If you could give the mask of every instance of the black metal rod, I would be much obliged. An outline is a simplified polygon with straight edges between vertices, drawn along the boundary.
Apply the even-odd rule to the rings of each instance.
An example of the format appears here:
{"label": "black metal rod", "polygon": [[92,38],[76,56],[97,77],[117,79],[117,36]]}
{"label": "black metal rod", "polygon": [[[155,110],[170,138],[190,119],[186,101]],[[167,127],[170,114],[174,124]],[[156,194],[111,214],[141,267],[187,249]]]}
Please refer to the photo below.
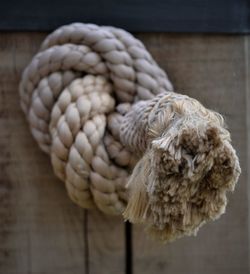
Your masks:
{"label": "black metal rod", "polygon": [[128,274],[133,274],[133,250],[132,233],[132,225],[130,222],[126,221],[125,224],[125,273]]}

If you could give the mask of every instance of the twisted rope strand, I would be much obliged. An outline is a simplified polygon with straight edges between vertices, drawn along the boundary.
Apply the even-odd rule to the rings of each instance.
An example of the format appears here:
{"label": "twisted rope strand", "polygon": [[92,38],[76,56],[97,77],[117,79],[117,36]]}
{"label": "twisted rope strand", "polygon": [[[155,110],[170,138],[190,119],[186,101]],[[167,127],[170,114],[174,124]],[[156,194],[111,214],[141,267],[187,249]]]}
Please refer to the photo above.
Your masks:
{"label": "twisted rope strand", "polygon": [[233,190],[239,176],[240,170],[237,156],[230,143],[230,135],[225,126],[221,115],[205,108],[197,101],[187,96],[175,93],[166,74],[155,62],[142,43],[126,31],[112,27],[101,27],[91,24],[74,23],[57,29],[44,40],[39,51],[23,72],[20,88],[21,106],[29,122],[32,133],[40,148],[51,157],[51,161],[55,174],[64,182],[70,198],[82,208],[97,208],[108,214],[123,214],[125,218],[133,222],[144,223],[151,233],[163,241],[169,241],[184,235],[195,234],[199,227],[210,219],[216,219],[224,212],[226,204],[226,190]]}

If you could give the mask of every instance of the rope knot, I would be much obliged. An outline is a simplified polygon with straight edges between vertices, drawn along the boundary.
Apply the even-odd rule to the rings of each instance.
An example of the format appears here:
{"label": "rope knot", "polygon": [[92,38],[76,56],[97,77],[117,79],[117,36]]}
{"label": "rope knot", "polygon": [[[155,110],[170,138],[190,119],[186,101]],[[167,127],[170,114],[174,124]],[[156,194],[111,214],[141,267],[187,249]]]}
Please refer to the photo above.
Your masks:
{"label": "rope knot", "polygon": [[195,233],[200,226],[209,219],[215,219],[224,211],[226,203],[225,191],[233,189],[240,172],[238,159],[230,143],[230,135],[225,127],[223,119],[219,114],[207,109],[194,99],[173,92],[172,86],[166,74],[156,63],[140,41],[124,30],[111,27],[101,27],[91,24],[75,23],[58,29],[47,37],[38,52],[24,71],[20,85],[21,106],[29,122],[32,134],[42,150],[50,156],[55,174],[65,183],[69,195],[74,202],[84,208],[96,207],[106,214],[122,214],[131,221],[145,223],[151,232],[164,241]]}

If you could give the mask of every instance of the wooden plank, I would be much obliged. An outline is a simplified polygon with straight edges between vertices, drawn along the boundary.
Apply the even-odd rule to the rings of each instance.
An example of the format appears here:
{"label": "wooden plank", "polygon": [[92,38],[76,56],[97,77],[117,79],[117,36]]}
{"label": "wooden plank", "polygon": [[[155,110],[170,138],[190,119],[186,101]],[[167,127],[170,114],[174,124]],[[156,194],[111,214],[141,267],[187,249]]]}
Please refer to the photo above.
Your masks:
{"label": "wooden plank", "polygon": [[[38,48],[45,34],[33,33],[1,33],[0,42],[0,182],[0,273],[12,274],[33,273],[39,274],[62,273],[125,273],[125,252],[124,225],[120,218],[107,217],[97,212],[85,212],[72,204],[66,194],[65,188],[53,175],[49,160],[39,149],[32,138],[20,109],[17,88],[21,71]],[[186,238],[166,246],[160,246],[147,240],[140,227],[133,230],[134,254],[134,273],[210,273],[248,273],[248,229],[247,176],[246,85],[245,61],[243,37],[220,36],[149,34],[141,34],[137,36],[144,41],[161,66],[167,70],[177,89],[200,100],[207,106],[223,113],[231,131],[234,144],[239,154],[243,173],[235,193],[231,195],[226,215],[216,222],[208,225],[201,230],[196,238]]]}
{"label": "wooden plank", "polygon": [[98,273],[107,274],[125,274],[125,238],[124,223],[121,217],[116,217],[108,216],[96,211],[89,211],[88,216],[88,240],[89,250],[89,274],[94,274]]}
{"label": "wooden plank", "polygon": [[[247,164],[248,168],[247,173],[248,177],[248,179],[250,174],[249,170],[250,162],[250,37],[247,36],[244,38],[245,42],[245,56],[246,76],[246,119],[247,139]],[[248,182],[248,205],[250,208],[250,185]],[[250,234],[250,209],[248,212],[248,226],[249,236]],[[250,237],[248,237],[248,244],[250,247]],[[249,263],[250,261],[250,252],[248,253],[249,257]]]}
{"label": "wooden plank", "polygon": [[56,0],[52,1],[48,0],[39,0],[35,1],[29,0],[22,1],[12,0],[2,2],[0,13],[0,30],[31,30],[35,31],[46,30],[52,30],[58,26],[72,22],[88,22],[105,25],[112,25],[126,29],[130,31],[147,31],[184,32],[204,32],[249,33],[250,29],[249,12],[249,0],[244,0],[239,1],[231,0],[188,0],[158,0],[153,2],[149,0],[118,1],[112,0],[101,1],[93,0],[71,0],[70,5],[67,1]]}
{"label": "wooden plank", "polygon": [[248,187],[247,164],[246,93],[246,83],[244,41],[244,37],[221,36],[185,35],[148,35],[142,34],[137,36],[144,41],[150,51],[162,67],[166,69],[175,86],[177,91],[187,94],[198,99],[208,107],[221,112],[225,117],[232,135],[233,142],[241,162],[242,172],[239,182],[233,195],[229,195],[229,203],[226,214],[217,221],[209,224],[202,228],[196,237],[187,237],[165,246],[160,246],[146,239],[141,227],[135,227],[133,233],[134,251],[134,273],[169,273],[182,274],[186,273],[199,274],[245,273],[249,271],[248,255],[249,249],[248,240],[248,217],[249,207],[247,199]]}
{"label": "wooden plank", "polygon": [[86,273],[97,273],[101,268],[103,273],[124,273],[125,269],[124,230],[124,224],[121,218],[106,217],[100,213],[92,211],[86,213],[71,202],[66,193],[64,185],[56,179],[52,171],[49,158],[40,151],[32,138],[23,114],[20,110],[18,92],[18,85],[21,72],[33,55],[38,49],[45,34],[33,33],[15,33],[11,34],[5,33],[0,36],[0,117],[0,146],[1,150],[0,163],[0,201],[2,206],[0,210],[0,273],[34,273],[38,274],[65,273],[81,274]]}
{"label": "wooden plank", "polygon": [[38,47],[45,34],[14,34],[1,33],[0,39],[0,145],[1,152],[0,161],[0,273],[11,274],[21,274],[34,273],[38,274],[71,273],[77,274],[85,273],[84,215],[82,210],[75,206],[68,198],[63,184],[57,180],[53,174],[49,158],[40,151],[32,138],[22,112],[19,105],[18,86],[21,71]]}

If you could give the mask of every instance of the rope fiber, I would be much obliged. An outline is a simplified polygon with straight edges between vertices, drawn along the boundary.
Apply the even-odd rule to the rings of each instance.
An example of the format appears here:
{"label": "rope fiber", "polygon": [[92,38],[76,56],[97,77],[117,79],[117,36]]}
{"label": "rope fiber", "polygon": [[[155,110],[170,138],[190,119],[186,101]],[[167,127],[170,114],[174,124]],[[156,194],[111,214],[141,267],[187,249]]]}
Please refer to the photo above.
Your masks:
{"label": "rope fiber", "polygon": [[91,24],[74,23],[57,29],[44,40],[39,51],[23,72],[20,88],[21,106],[29,122],[32,134],[41,149],[50,156],[54,172],[65,184],[69,196],[75,203],[84,208],[97,208],[107,214],[118,215],[123,214],[124,218],[136,223],[143,223],[151,234],[164,243],[186,235],[195,234],[200,226],[209,220],[218,218],[225,210],[226,202],[226,191],[233,190],[240,173],[239,161],[231,144],[230,135],[220,114],[206,108],[195,99],[174,92],[166,73],[159,67],[141,42],[124,30],[112,27],[102,27]]}

